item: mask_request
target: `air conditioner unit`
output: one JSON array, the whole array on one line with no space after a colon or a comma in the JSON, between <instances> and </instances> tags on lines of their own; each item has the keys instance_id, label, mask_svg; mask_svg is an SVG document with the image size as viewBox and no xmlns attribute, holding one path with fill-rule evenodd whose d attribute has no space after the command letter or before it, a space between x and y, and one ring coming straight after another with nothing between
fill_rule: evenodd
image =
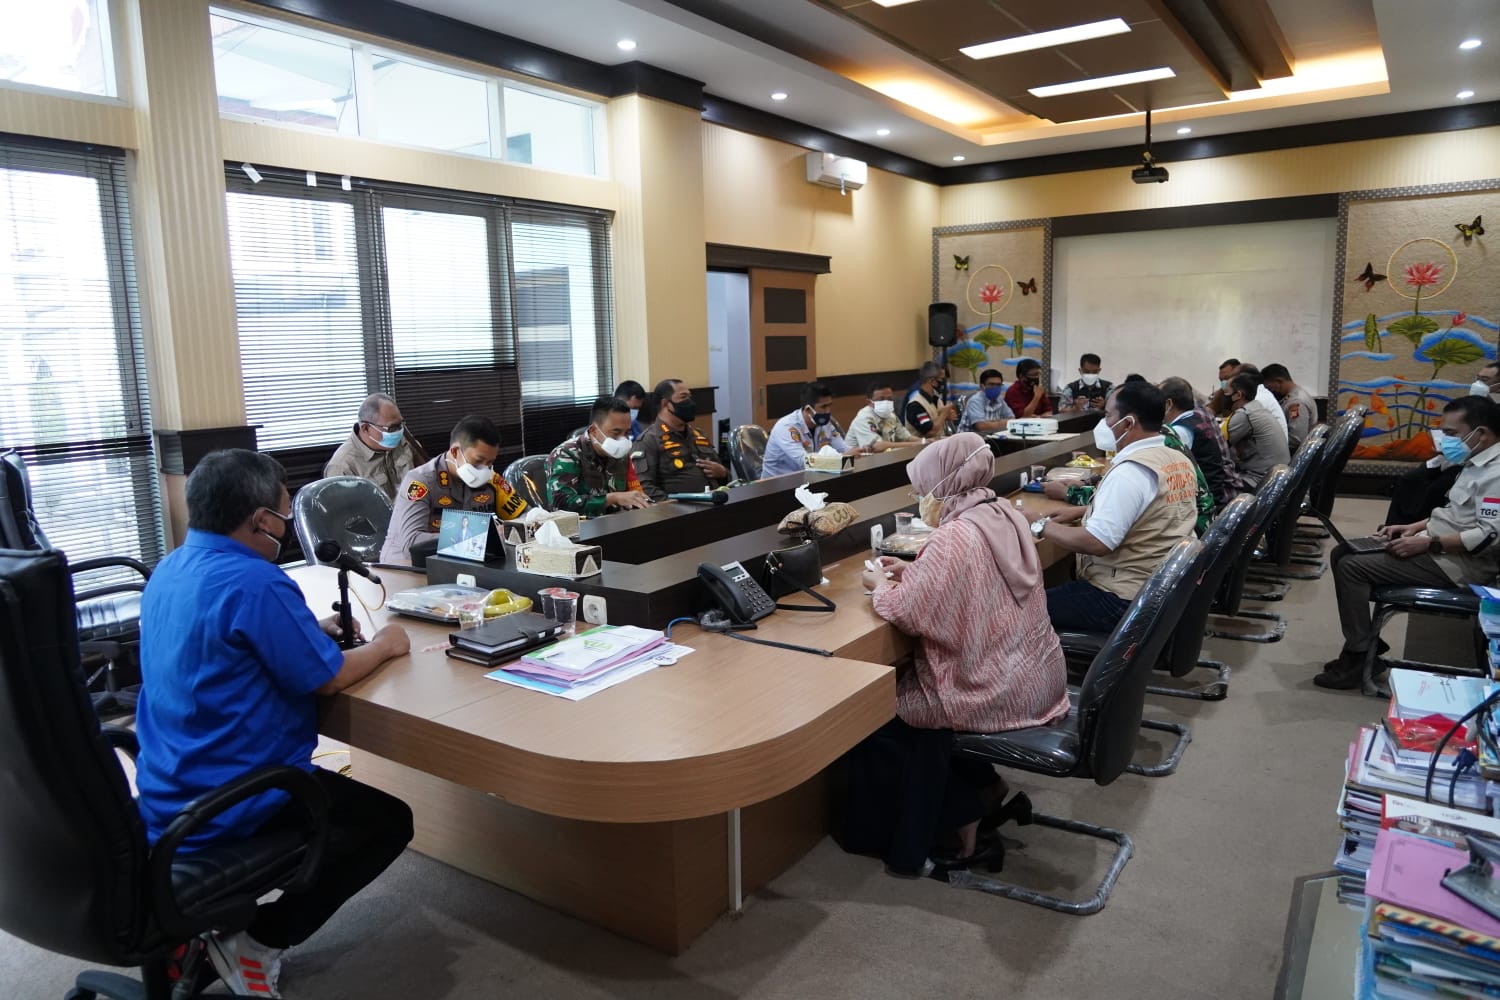
<instances>
[{"instance_id":1,"label":"air conditioner unit","mask_svg":"<svg viewBox=\"0 0 1500 1000\"><path fill-rule=\"evenodd\" d=\"M841 157L833 154L814 151L806 155L807 180L813 183L836 188L842 191L861 189L867 180L867 165L862 161L849 157Z\"/></svg>"}]
</instances>

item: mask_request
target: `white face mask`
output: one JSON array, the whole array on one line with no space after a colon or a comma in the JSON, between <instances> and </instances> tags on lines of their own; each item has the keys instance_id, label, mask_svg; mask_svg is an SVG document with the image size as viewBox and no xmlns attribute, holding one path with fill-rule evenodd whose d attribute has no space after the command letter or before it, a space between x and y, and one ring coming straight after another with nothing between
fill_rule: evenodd
<instances>
[{"instance_id":1,"label":"white face mask","mask_svg":"<svg viewBox=\"0 0 1500 1000\"><path fill-rule=\"evenodd\" d=\"M607 456L613 459L623 459L631 452L632 444L628 437L606 437L599 441L600 447Z\"/></svg>"},{"instance_id":2,"label":"white face mask","mask_svg":"<svg viewBox=\"0 0 1500 1000\"><path fill-rule=\"evenodd\" d=\"M1481 380L1476 380L1471 385L1469 389L1469 394L1473 396L1485 397L1489 395L1491 388L1489 384Z\"/></svg>"},{"instance_id":3,"label":"white face mask","mask_svg":"<svg viewBox=\"0 0 1500 1000\"><path fill-rule=\"evenodd\" d=\"M1116 436L1107 420L1101 420L1093 426L1094 444L1103 452L1112 452L1117 450L1118 445ZM1116 423L1122 423L1127 418L1123 418Z\"/></svg>"},{"instance_id":4,"label":"white face mask","mask_svg":"<svg viewBox=\"0 0 1500 1000\"><path fill-rule=\"evenodd\" d=\"M457 475L468 486L473 489L478 489L491 481L492 473L490 466L477 466L469 464L463 457L461 451L458 456L452 456L452 460L458 464Z\"/></svg>"},{"instance_id":5,"label":"white face mask","mask_svg":"<svg viewBox=\"0 0 1500 1000\"><path fill-rule=\"evenodd\" d=\"M944 502L952 496L938 496L939 489L950 479L960 471L976 456L991 451L987 444L972 451L955 470L936 484L933 489L919 498L918 517L930 527L937 527L941 520Z\"/></svg>"},{"instance_id":6,"label":"white face mask","mask_svg":"<svg viewBox=\"0 0 1500 1000\"><path fill-rule=\"evenodd\" d=\"M890 400L873 401L872 408L876 417L882 420L888 419L894 416L894 402Z\"/></svg>"},{"instance_id":7,"label":"white face mask","mask_svg":"<svg viewBox=\"0 0 1500 1000\"><path fill-rule=\"evenodd\" d=\"M1081 380L1084 385L1090 386L1094 386L1098 384L1101 376L1097 373L1081 373Z\"/></svg>"}]
</instances>

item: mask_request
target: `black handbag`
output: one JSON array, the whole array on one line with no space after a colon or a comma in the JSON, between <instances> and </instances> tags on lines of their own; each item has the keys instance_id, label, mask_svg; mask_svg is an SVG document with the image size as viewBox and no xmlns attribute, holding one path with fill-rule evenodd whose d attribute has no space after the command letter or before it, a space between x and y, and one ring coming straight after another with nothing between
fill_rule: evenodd
<instances>
[{"instance_id":1,"label":"black handbag","mask_svg":"<svg viewBox=\"0 0 1500 1000\"><path fill-rule=\"evenodd\" d=\"M817 601L818 605L776 603L776 608L783 610L819 612L833 612L836 608L835 602L812 589L822 582L821 560L817 544L811 540L769 552L764 559L763 585L774 599L799 592L805 593Z\"/></svg>"}]
</instances>

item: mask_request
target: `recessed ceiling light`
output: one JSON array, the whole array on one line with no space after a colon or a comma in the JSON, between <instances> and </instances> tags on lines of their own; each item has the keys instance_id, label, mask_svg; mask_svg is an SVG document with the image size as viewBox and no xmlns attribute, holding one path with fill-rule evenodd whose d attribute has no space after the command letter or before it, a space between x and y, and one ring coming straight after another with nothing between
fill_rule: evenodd
<instances>
[{"instance_id":1,"label":"recessed ceiling light","mask_svg":"<svg viewBox=\"0 0 1500 1000\"><path fill-rule=\"evenodd\" d=\"M874 0L874 2L883 7L891 7L903 5L908 3L915 2L915 0Z\"/></svg>"},{"instance_id":2,"label":"recessed ceiling light","mask_svg":"<svg viewBox=\"0 0 1500 1000\"><path fill-rule=\"evenodd\" d=\"M1470 50L1482 46L1482 40L1478 38L1468 38L1461 42L1458 47L1462 50Z\"/></svg>"},{"instance_id":3,"label":"recessed ceiling light","mask_svg":"<svg viewBox=\"0 0 1500 1000\"><path fill-rule=\"evenodd\" d=\"M1107 20L1018 36L960 48L960 52L969 57L978 60L1060 45L1129 32L1130 26L1119 17Z\"/></svg>"},{"instance_id":4,"label":"recessed ceiling light","mask_svg":"<svg viewBox=\"0 0 1500 1000\"><path fill-rule=\"evenodd\" d=\"M967 158L963 155L954 155L952 158L953 162L962 162Z\"/></svg>"},{"instance_id":5,"label":"recessed ceiling light","mask_svg":"<svg viewBox=\"0 0 1500 1000\"><path fill-rule=\"evenodd\" d=\"M1465 89L1456 94L1456 98L1460 100L1466 100L1475 96L1475 91Z\"/></svg>"},{"instance_id":6,"label":"recessed ceiling light","mask_svg":"<svg viewBox=\"0 0 1500 1000\"><path fill-rule=\"evenodd\" d=\"M1176 130L1178 135L1183 135L1190 134L1192 130L1191 127L1185 126L1181 126Z\"/></svg>"},{"instance_id":7,"label":"recessed ceiling light","mask_svg":"<svg viewBox=\"0 0 1500 1000\"><path fill-rule=\"evenodd\" d=\"M788 93L781 91L777 91L770 94L772 101L785 101L788 97Z\"/></svg>"},{"instance_id":8,"label":"recessed ceiling light","mask_svg":"<svg viewBox=\"0 0 1500 1000\"><path fill-rule=\"evenodd\" d=\"M891 130L888 128L881 128L876 130L876 135L882 137L891 135Z\"/></svg>"},{"instance_id":9,"label":"recessed ceiling light","mask_svg":"<svg viewBox=\"0 0 1500 1000\"><path fill-rule=\"evenodd\" d=\"M1147 70L1033 88L1028 91L1033 96L1043 98L1077 93L1175 77L1175 72L1169 67L1160 67Z\"/></svg>"},{"instance_id":10,"label":"recessed ceiling light","mask_svg":"<svg viewBox=\"0 0 1500 1000\"><path fill-rule=\"evenodd\" d=\"M631 39L622 39L617 42L617 48L623 51L632 51L637 48L637 43Z\"/></svg>"}]
</instances>

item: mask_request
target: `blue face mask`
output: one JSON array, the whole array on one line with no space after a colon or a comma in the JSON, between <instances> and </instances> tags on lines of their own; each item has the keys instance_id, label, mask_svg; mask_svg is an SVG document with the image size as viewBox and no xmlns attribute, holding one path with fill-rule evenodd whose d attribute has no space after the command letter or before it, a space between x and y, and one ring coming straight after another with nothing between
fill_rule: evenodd
<instances>
[{"instance_id":1,"label":"blue face mask","mask_svg":"<svg viewBox=\"0 0 1500 1000\"><path fill-rule=\"evenodd\" d=\"M986 398L992 402L999 399L1003 390L1003 386L992 386L985 386L983 391Z\"/></svg>"},{"instance_id":2,"label":"blue face mask","mask_svg":"<svg viewBox=\"0 0 1500 1000\"><path fill-rule=\"evenodd\" d=\"M389 449L394 449L401 443L403 436L404 430L400 428L392 431L383 431L381 438L382 447Z\"/></svg>"},{"instance_id":3,"label":"blue face mask","mask_svg":"<svg viewBox=\"0 0 1500 1000\"><path fill-rule=\"evenodd\" d=\"M1443 437L1440 443L1440 451L1444 459L1454 465L1461 465L1472 455L1472 449L1466 442L1466 438L1462 438L1449 434Z\"/></svg>"}]
</instances>

